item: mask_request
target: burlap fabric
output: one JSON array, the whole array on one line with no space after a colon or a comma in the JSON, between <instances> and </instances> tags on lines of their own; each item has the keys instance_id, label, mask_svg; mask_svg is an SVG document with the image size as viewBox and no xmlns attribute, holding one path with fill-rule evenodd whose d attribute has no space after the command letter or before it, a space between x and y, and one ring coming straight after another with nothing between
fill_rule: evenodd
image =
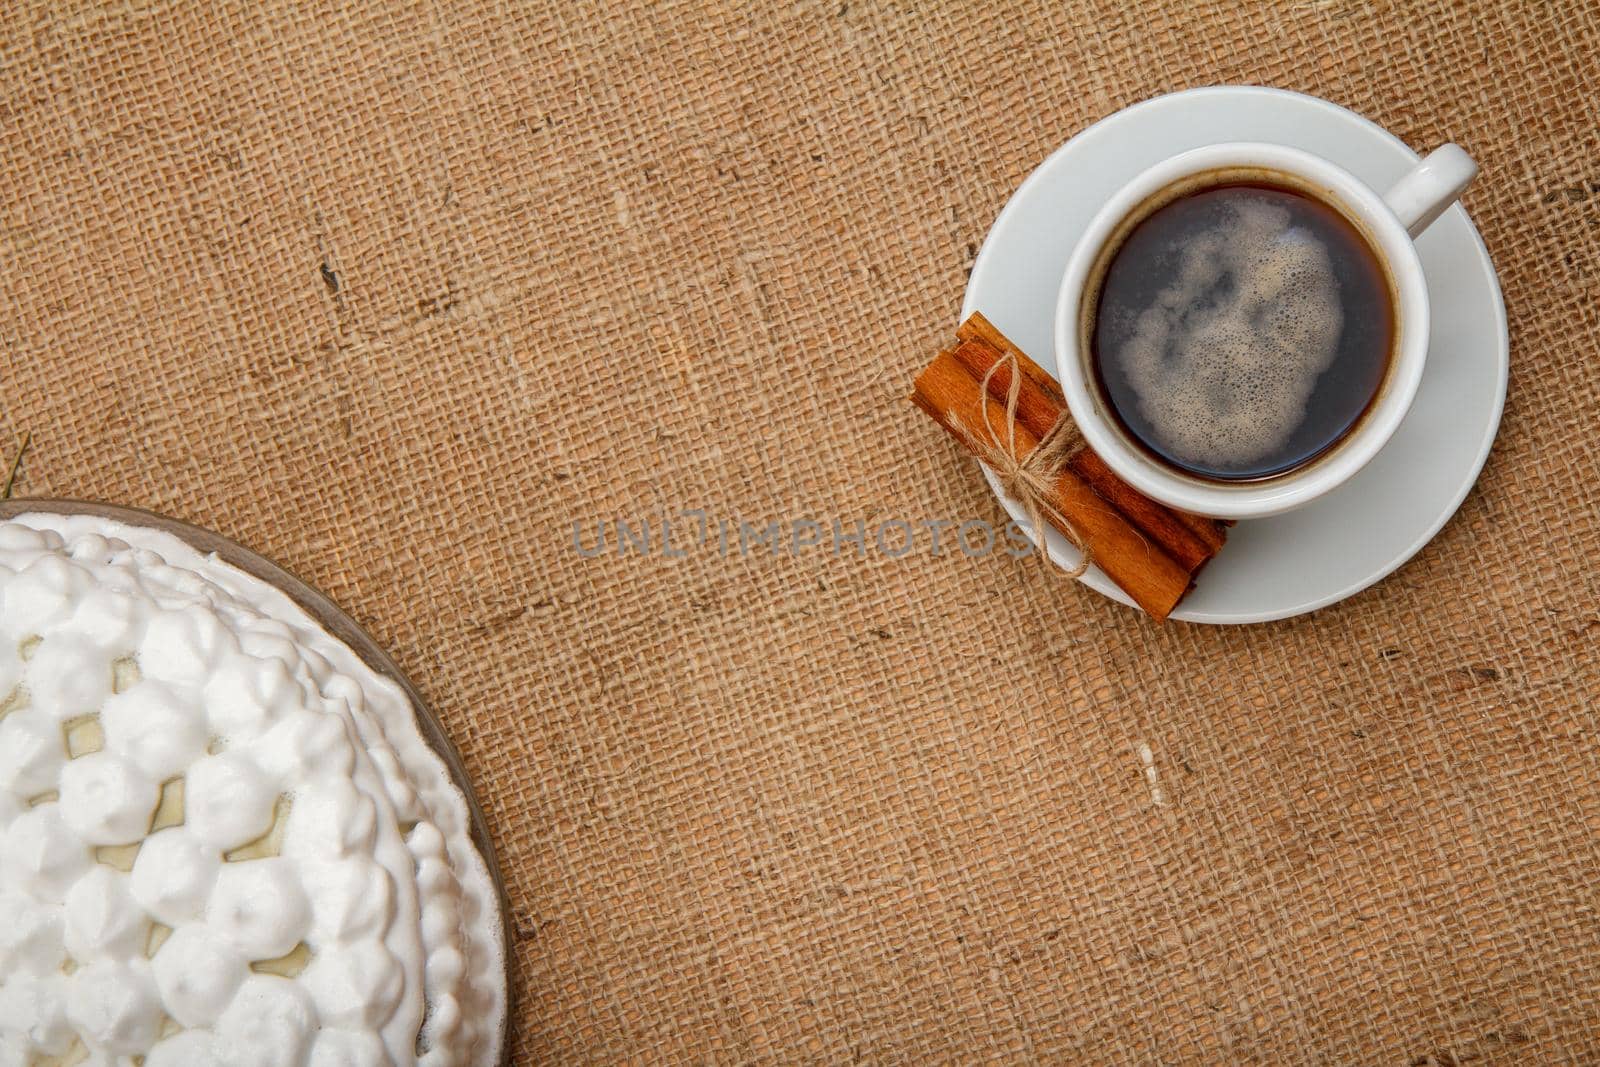
<instances>
[{"instance_id":1,"label":"burlap fabric","mask_svg":"<svg viewBox=\"0 0 1600 1067\"><path fill-rule=\"evenodd\" d=\"M852 1L738 12L710 6L164 4L20 4L0 15L0 433L34 432L18 492L134 503L217 529L282 561L333 595L387 644L438 709L473 770L503 856L518 965L517 1062L697 1061L1484 1064L1600 1061L1600 862L1596 477L1600 243L1600 11L1594 6L1346 3L913 8ZM1094 118L1164 90L1233 81L1269 83L1323 95L1372 117L1417 147L1458 138L1485 170L1467 199L1503 280L1514 345L1510 399L1495 454L1456 520L1399 574L1345 603L1292 622L1233 630L1153 625L1075 585L1040 581L1032 561L828 552L584 558L571 524L687 507L733 521L1001 517L971 462L905 400L911 375L950 334L973 252L1015 184L1048 152Z\"/></svg>"}]
</instances>

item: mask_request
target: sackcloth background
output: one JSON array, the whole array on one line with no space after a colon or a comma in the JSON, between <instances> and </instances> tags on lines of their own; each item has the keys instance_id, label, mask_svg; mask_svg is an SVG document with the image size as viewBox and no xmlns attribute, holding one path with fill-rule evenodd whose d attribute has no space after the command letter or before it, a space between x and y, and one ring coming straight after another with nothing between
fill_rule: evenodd
<instances>
[{"instance_id":1,"label":"sackcloth background","mask_svg":"<svg viewBox=\"0 0 1600 1067\"><path fill-rule=\"evenodd\" d=\"M510 895L517 967L514 1062L910 1062L1502 1064L1600 1061L1600 762L1597 739L1600 351L1600 6L1428 3L922 5L840 0L783 7L478 3L22 3L0 14L0 444L34 433L16 492L133 503L216 529L281 561L335 597L393 651L455 736L492 822ZM906 400L911 376L950 335L975 249L1021 177L1086 123L1153 94L1210 83L1266 83L1321 95L1371 117L1417 148L1460 139L1485 170L1465 200L1501 273L1512 334L1512 384L1501 435L1479 485L1440 536L1398 574L1347 602L1291 622L1238 629L1162 627L1013 558L787 555L582 558L571 524L685 507L732 519L1002 518L973 464ZM1165 803L1143 777L1139 746L1149 745Z\"/></svg>"}]
</instances>

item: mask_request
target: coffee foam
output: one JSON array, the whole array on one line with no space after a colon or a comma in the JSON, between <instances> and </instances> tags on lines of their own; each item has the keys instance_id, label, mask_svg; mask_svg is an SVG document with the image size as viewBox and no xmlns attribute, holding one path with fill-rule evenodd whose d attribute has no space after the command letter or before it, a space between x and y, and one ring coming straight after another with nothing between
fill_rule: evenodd
<instances>
[{"instance_id":1,"label":"coffee foam","mask_svg":"<svg viewBox=\"0 0 1600 1067\"><path fill-rule=\"evenodd\" d=\"M1244 195L1218 205L1210 226L1172 246L1178 263L1176 276L1146 308L1105 306L1100 311L1133 323L1128 340L1107 355L1122 368L1153 431L1175 458L1189 465L1225 470L1258 462L1286 444L1303 418L1317 379L1335 358L1344 320L1338 284L1327 248L1302 228L1294 226L1284 207Z\"/></svg>"}]
</instances>

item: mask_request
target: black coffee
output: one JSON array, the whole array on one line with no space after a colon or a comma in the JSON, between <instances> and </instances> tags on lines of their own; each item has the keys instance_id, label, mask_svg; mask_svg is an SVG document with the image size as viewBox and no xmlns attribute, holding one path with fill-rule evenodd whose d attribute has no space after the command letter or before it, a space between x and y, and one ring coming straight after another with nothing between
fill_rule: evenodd
<instances>
[{"instance_id":1,"label":"black coffee","mask_svg":"<svg viewBox=\"0 0 1600 1067\"><path fill-rule=\"evenodd\" d=\"M1383 382L1395 336L1394 303L1384 268L1364 237L1338 210L1304 192L1267 181L1224 181L1181 194L1133 225L1103 270L1089 330L1093 369L1103 396L1129 435L1166 464L1205 478L1231 481L1266 478L1304 465L1330 449L1359 422Z\"/></svg>"}]
</instances>

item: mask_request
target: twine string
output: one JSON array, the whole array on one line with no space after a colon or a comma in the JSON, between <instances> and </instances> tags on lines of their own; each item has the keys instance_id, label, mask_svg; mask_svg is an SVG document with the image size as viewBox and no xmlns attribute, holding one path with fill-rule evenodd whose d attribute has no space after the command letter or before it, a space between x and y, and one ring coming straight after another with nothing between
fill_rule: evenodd
<instances>
[{"instance_id":1,"label":"twine string","mask_svg":"<svg viewBox=\"0 0 1600 1067\"><path fill-rule=\"evenodd\" d=\"M979 385L984 434L973 433L952 415L952 423L968 440L981 461L994 472L1003 491L1023 505L1042 565L1051 568L1046 548L1046 521L1056 526L1081 554L1077 566L1061 569L1067 577L1076 578L1085 573L1091 561L1086 538L1053 502L1060 477L1068 457L1084 443L1068 412L1064 410L1030 453L1020 460L1016 458L1016 417L1023 373L1013 353L1005 352L987 371ZM1008 366L1010 376L1006 395L1003 426L997 429L992 419L988 399L990 382L1001 366Z\"/></svg>"}]
</instances>

